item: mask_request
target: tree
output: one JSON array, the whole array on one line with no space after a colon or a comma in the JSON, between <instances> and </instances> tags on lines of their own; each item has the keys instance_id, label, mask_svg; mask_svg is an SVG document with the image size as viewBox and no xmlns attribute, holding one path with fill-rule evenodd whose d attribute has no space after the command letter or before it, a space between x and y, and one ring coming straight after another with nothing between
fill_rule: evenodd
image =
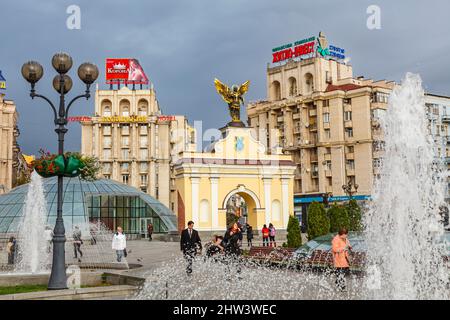
<instances>
[{"instance_id":1,"label":"tree","mask_svg":"<svg viewBox=\"0 0 450 320\"><path fill-rule=\"evenodd\" d=\"M290 216L289 219L287 227L287 233L288 231L287 238L287 247L292 248L296 248L301 246L302 245L302 241L300 227L298 219L294 216Z\"/></svg>"},{"instance_id":2,"label":"tree","mask_svg":"<svg viewBox=\"0 0 450 320\"><path fill-rule=\"evenodd\" d=\"M352 199L348 203L346 207L348 213L349 219L349 230L352 231L361 231L362 229L362 222L361 224L362 214L361 209L358 204L356 200Z\"/></svg>"},{"instance_id":3,"label":"tree","mask_svg":"<svg viewBox=\"0 0 450 320\"><path fill-rule=\"evenodd\" d=\"M308 207L307 215L308 223L307 222L308 235L308 239L311 240L315 238L329 233L330 227L330 221L328 216L322 203L314 202Z\"/></svg>"},{"instance_id":4,"label":"tree","mask_svg":"<svg viewBox=\"0 0 450 320\"><path fill-rule=\"evenodd\" d=\"M329 210L327 212L330 219L330 232L336 233L337 232L342 228L346 228L346 229L350 230L350 221L348 212L347 208L341 205L333 204Z\"/></svg>"}]
</instances>

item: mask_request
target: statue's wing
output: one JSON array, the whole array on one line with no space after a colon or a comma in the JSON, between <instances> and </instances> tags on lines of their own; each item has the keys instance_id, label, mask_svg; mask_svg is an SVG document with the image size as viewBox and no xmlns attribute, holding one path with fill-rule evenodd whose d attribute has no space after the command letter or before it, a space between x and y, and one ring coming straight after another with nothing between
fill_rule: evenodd
<instances>
[{"instance_id":1,"label":"statue's wing","mask_svg":"<svg viewBox=\"0 0 450 320\"><path fill-rule=\"evenodd\" d=\"M250 82L249 80L245 82L240 86L239 91L240 95L242 96L248 91Z\"/></svg>"},{"instance_id":2,"label":"statue's wing","mask_svg":"<svg viewBox=\"0 0 450 320\"><path fill-rule=\"evenodd\" d=\"M233 102L232 101L231 91L229 87L216 78L215 77L214 84L216 89L219 95L222 97L225 102L229 103Z\"/></svg>"}]
</instances>

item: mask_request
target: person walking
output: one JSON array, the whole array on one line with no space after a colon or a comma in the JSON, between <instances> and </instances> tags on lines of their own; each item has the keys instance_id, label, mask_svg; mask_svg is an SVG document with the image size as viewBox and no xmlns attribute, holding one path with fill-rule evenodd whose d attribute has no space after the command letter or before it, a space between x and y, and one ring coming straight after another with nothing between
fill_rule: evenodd
<instances>
[{"instance_id":1,"label":"person walking","mask_svg":"<svg viewBox=\"0 0 450 320\"><path fill-rule=\"evenodd\" d=\"M183 253L185 259L187 263L186 270L186 274L191 275L192 273L192 268L193 260L198 250L201 251L202 247L201 240L197 231L193 229L194 225L194 221L188 221L188 227L182 231L181 235L180 244L180 249Z\"/></svg>"},{"instance_id":2,"label":"person walking","mask_svg":"<svg viewBox=\"0 0 450 320\"><path fill-rule=\"evenodd\" d=\"M346 290L346 281L345 277L349 272L350 263L349 265L349 253L352 249L351 245L348 239L348 230L345 228L341 228L336 236L332 239L332 247L333 261L335 269L336 279L336 285L339 290L342 291Z\"/></svg>"},{"instance_id":3,"label":"person walking","mask_svg":"<svg viewBox=\"0 0 450 320\"><path fill-rule=\"evenodd\" d=\"M6 247L8 256L8 265L13 265L15 261L16 243L16 241L14 237L10 237Z\"/></svg>"},{"instance_id":4,"label":"person walking","mask_svg":"<svg viewBox=\"0 0 450 320\"><path fill-rule=\"evenodd\" d=\"M246 233L247 237L248 247L252 247L253 231L253 230L251 225L247 224Z\"/></svg>"},{"instance_id":5,"label":"person walking","mask_svg":"<svg viewBox=\"0 0 450 320\"><path fill-rule=\"evenodd\" d=\"M225 258L226 258L225 262L228 266L228 270L229 276L228 280L231 280L231 270L230 266L234 264L236 265L236 269L237 273L241 272L239 261L241 253L241 249L239 244L242 237L242 233L240 228L238 224L234 223L226 232L223 239L223 243L225 244Z\"/></svg>"},{"instance_id":6,"label":"person walking","mask_svg":"<svg viewBox=\"0 0 450 320\"><path fill-rule=\"evenodd\" d=\"M46 226L44 231L45 235L46 245L47 243L47 253L50 253L52 249L52 246L53 232L51 228L52 227Z\"/></svg>"},{"instance_id":7,"label":"person walking","mask_svg":"<svg viewBox=\"0 0 450 320\"><path fill-rule=\"evenodd\" d=\"M269 226L269 233L270 247L276 247L275 234L276 236L276 230L272 223L270 223Z\"/></svg>"},{"instance_id":8,"label":"person walking","mask_svg":"<svg viewBox=\"0 0 450 320\"><path fill-rule=\"evenodd\" d=\"M149 223L147 227L148 234L149 240L150 241L152 241L153 228L153 224L151 223Z\"/></svg>"},{"instance_id":9,"label":"person walking","mask_svg":"<svg viewBox=\"0 0 450 320\"><path fill-rule=\"evenodd\" d=\"M262 230L262 234L263 246L268 246L269 244L269 230L266 225L267 224L264 224Z\"/></svg>"},{"instance_id":10,"label":"person walking","mask_svg":"<svg viewBox=\"0 0 450 320\"><path fill-rule=\"evenodd\" d=\"M117 262L121 262L122 258L127 256L126 247L126 237L123 231L122 227L118 226L120 227L117 227L117 232L114 234L112 242L112 249L116 251L116 258Z\"/></svg>"},{"instance_id":11,"label":"person walking","mask_svg":"<svg viewBox=\"0 0 450 320\"><path fill-rule=\"evenodd\" d=\"M81 246L83 243L82 239L82 235L81 231L78 226L75 226L75 228L73 233L73 237L74 255L74 259L78 259L78 263L79 261L81 264L81 259L83 256L83 254L81 250ZM77 252L80 254L80 258L79 258L77 256Z\"/></svg>"}]
</instances>

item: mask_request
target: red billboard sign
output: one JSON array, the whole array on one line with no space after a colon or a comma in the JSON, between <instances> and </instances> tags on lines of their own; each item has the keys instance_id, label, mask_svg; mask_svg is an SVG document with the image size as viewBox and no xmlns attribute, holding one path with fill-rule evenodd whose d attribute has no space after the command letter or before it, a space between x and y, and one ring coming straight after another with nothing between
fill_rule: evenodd
<instances>
[{"instance_id":1,"label":"red billboard sign","mask_svg":"<svg viewBox=\"0 0 450 320\"><path fill-rule=\"evenodd\" d=\"M106 78L106 83L110 84L123 82L124 83L146 84L150 83L148 79L137 59L121 58L106 58L106 68L105 72Z\"/></svg>"}]
</instances>

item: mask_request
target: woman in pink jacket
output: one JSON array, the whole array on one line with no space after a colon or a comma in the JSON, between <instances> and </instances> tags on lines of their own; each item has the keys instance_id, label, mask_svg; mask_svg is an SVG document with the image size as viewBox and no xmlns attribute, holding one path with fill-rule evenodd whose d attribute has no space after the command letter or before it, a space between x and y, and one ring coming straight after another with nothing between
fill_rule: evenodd
<instances>
[{"instance_id":1,"label":"woman in pink jacket","mask_svg":"<svg viewBox=\"0 0 450 320\"><path fill-rule=\"evenodd\" d=\"M345 228L341 228L338 234L333 238L332 243L332 250L334 266L336 270L336 284L338 288L342 291L346 289L346 282L345 277L349 272L349 252L352 248L348 239L348 230Z\"/></svg>"}]
</instances>

